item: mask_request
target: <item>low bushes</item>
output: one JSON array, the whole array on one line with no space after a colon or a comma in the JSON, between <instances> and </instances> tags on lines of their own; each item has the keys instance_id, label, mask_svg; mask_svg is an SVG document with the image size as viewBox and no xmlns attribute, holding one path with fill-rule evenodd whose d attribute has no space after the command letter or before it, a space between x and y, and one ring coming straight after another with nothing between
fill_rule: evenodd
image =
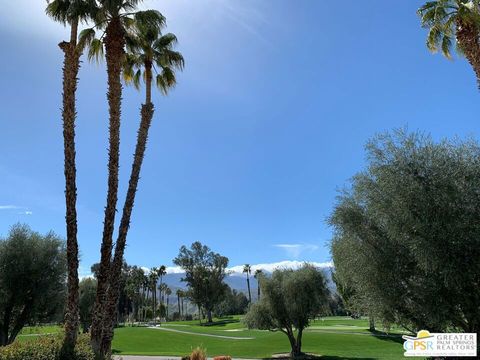
<instances>
[{"instance_id":1,"label":"low bushes","mask_svg":"<svg viewBox=\"0 0 480 360\"><path fill-rule=\"evenodd\" d=\"M59 360L61 347L62 346L63 336L57 335L55 336L42 336L35 339L23 341L16 341L12 344L5 347L0 347L0 360ZM94 360L94 355L89 342L89 338L85 335L79 336L79 337L74 356L71 360Z\"/></svg>"},{"instance_id":2,"label":"low bushes","mask_svg":"<svg viewBox=\"0 0 480 360\"><path fill-rule=\"evenodd\" d=\"M207 357L206 350L200 347L198 347L194 349L190 355L182 357L181 360L207 360ZM231 360L233 359L229 356L217 356L212 359L214 360Z\"/></svg>"}]
</instances>

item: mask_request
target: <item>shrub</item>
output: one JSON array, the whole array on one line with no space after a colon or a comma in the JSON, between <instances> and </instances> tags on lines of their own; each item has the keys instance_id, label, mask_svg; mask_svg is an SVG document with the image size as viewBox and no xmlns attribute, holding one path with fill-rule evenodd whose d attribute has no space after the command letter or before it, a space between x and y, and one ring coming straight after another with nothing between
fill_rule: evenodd
<instances>
[{"instance_id":1,"label":"shrub","mask_svg":"<svg viewBox=\"0 0 480 360\"><path fill-rule=\"evenodd\" d=\"M203 349L199 347L197 347L197 348L193 350L190 356L190 360L207 360L207 358L206 351Z\"/></svg>"},{"instance_id":2,"label":"shrub","mask_svg":"<svg viewBox=\"0 0 480 360\"><path fill-rule=\"evenodd\" d=\"M63 336L59 335L53 336L42 336L35 339L23 341L21 342L17 341L10 345L0 348L0 360L59 360L60 352L63 340ZM88 336L84 335L79 337L75 351L75 356L70 360L94 360L94 355L90 345Z\"/></svg>"}]
</instances>

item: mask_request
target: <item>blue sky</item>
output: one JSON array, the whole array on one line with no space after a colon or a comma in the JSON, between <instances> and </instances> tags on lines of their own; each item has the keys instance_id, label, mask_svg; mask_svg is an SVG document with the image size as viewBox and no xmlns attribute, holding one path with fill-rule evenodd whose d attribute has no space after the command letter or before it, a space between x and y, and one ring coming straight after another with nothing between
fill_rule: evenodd
<instances>
[{"instance_id":1,"label":"blue sky","mask_svg":"<svg viewBox=\"0 0 480 360\"><path fill-rule=\"evenodd\" d=\"M289 260L330 261L327 244L332 234L325 221L334 203L337 190L347 184L350 177L364 166L364 143L376 133L400 127L429 132L436 138L478 136L480 99L473 74L465 59L448 61L439 55L432 56L425 48L425 34L415 13L421 1L369 2L348 1L224 0L150 0L144 6L160 9L168 19L168 30L179 36L179 48L186 60L186 69L179 77L179 85L168 97L154 96L156 111L128 240L127 262L145 266L170 265L180 246L198 240L230 258L231 265L267 263ZM2 80L0 84L0 234L6 235L10 226L20 221L43 233L51 229L64 236L63 159L60 112L62 55L56 44L65 38L66 31L43 16L44 1L20 0L4 4L5 11L0 13L0 39L4 49L0 61ZM79 235L83 275L98 258L106 193L107 121L105 67L84 62L80 74L77 135ZM143 95L130 88L124 94L121 153L121 195L125 192Z\"/></svg>"}]
</instances>

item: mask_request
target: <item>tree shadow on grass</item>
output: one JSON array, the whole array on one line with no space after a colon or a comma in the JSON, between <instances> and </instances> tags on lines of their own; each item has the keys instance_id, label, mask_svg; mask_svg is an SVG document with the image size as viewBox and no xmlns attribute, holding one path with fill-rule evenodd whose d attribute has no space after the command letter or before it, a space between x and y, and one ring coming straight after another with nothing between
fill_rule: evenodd
<instances>
[{"instance_id":1,"label":"tree shadow on grass","mask_svg":"<svg viewBox=\"0 0 480 360\"><path fill-rule=\"evenodd\" d=\"M375 330L368 330L371 334L373 336L380 340L398 343L403 345L404 340L402 339L402 335L398 334L389 334L381 331Z\"/></svg>"},{"instance_id":2,"label":"tree shadow on grass","mask_svg":"<svg viewBox=\"0 0 480 360\"><path fill-rule=\"evenodd\" d=\"M378 360L378 358L364 357L349 357L333 356L323 355L325 356L310 354L306 354L293 359L294 360ZM265 358L262 360L292 360L292 358L285 356L286 357L281 357Z\"/></svg>"},{"instance_id":3,"label":"tree shadow on grass","mask_svg":"<svg viewBox=\"0 0 480 360\"><path fill-rule=\"evenodd\" d=\"M214 321L210 323L206 322L207 323L202 323L201 326L209 327L210 326L225 326L228 324L234 323L238 323L241 322L237 319L224 319L222 320Z\"/></svg>"},{"instance_id":4,"label":"tree shadow on grass","mask_svg":"<svg viewBox=\"0 0 480 360\"><path fill-rule=\"evenodd\" d=\"M378 360L378 358L362 357L348 357L330 356L323 356L318 359L320 360Z\"/></svg>"}]
</instances>

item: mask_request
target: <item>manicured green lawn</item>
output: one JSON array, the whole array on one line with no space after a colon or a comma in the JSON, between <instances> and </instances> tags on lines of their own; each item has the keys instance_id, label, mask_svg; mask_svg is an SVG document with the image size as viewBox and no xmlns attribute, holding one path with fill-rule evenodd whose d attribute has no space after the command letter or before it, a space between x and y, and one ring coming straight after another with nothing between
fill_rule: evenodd
<instances>
[{"instance_id":1,"label":"manicured green lawn","mask_svg":"<svg viewBox=\"0 0 480 360\"><path fill-rule=\"evenodd\" d=\"M29 335L48 334L53 334L58 333L62 331L62 327L57 325L42 325L38 326L32 326L24 327L21 331L19 335L22 336L22 335L26 335L31 336Z\"/></svg>"},{"instance_id":2,"label":"manicured green lawn","mask_svg":"<svg viewBox=\"0 0 480 360\"><path fill-rule=\"evenodd\" d=\"M289 351L289 345L288 340L284 334L246 329L237 316L233 319L221 320L213 326L200 326L198 321L184 322L175 322L161 325L166 328L193 334L138 327L128 327L116 329L113 345L116 354L145 355L175 355L180 356L188 354L194 348L198 346L206 348L208 356L227 355L243 358L267 358L276 353L285 353ZM368 321L364 319L334 318L330 317L315 321L312 326L304 335L303 347L304 351L322 355L327 359L403 359L402 339L398 337L372 337L368 331ZM225 339L200 335L205 334L233 337L254 338L252 339Z\"/></svg>"}]
</instances>

